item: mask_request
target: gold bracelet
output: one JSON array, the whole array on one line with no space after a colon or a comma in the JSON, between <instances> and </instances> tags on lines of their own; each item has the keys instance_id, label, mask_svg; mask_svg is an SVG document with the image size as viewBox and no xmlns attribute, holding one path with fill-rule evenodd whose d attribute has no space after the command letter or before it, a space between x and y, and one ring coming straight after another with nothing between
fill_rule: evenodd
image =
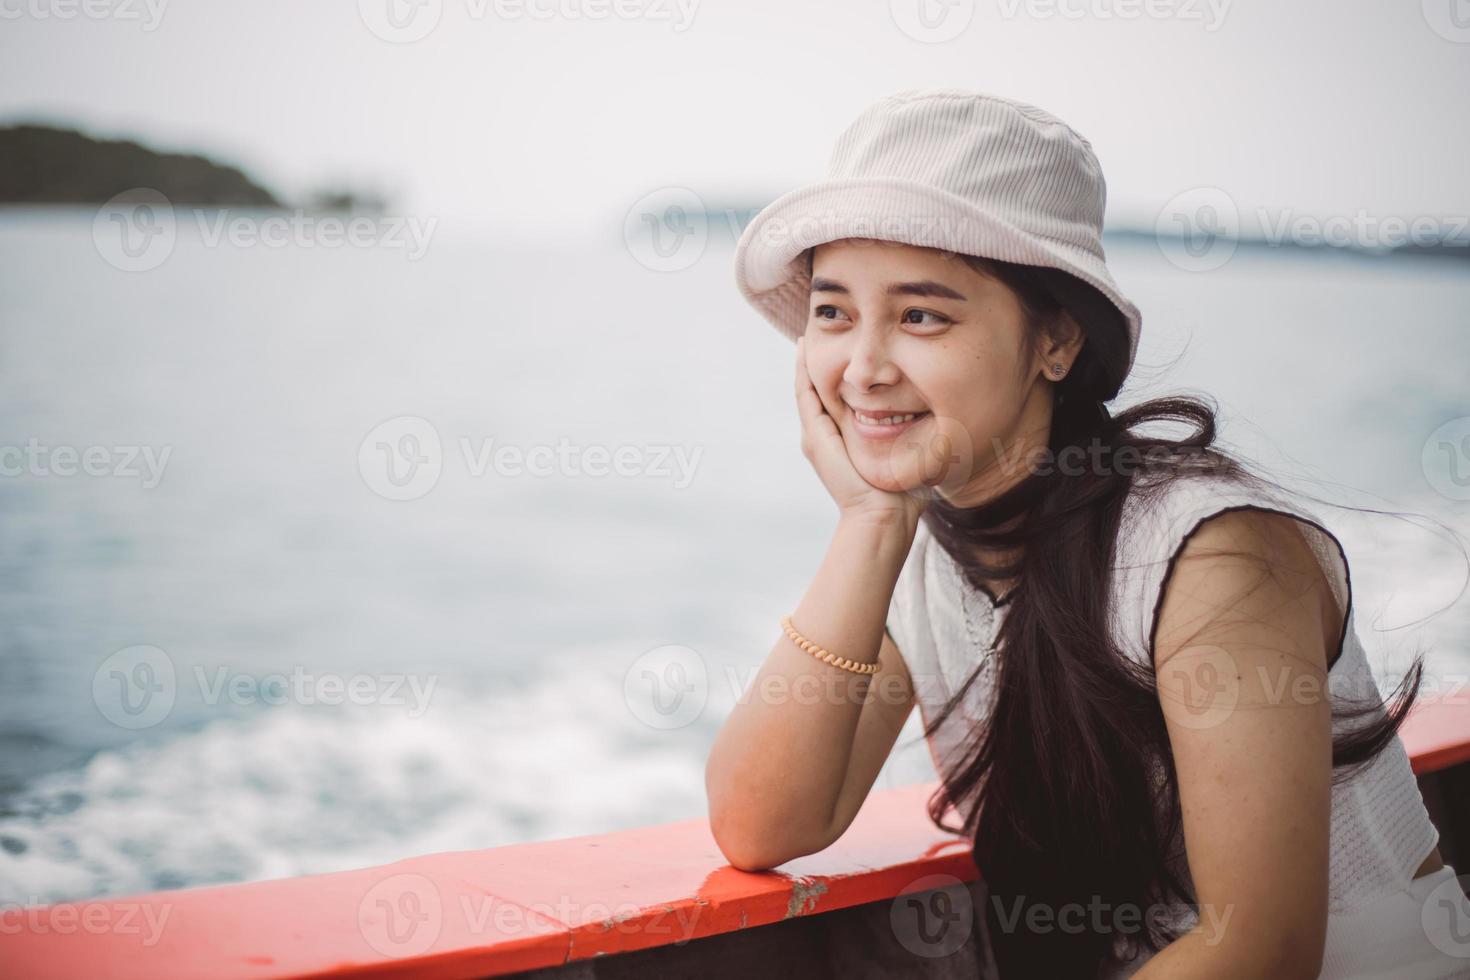
<instances>
[{"instance_id":1,"label":"gold bracelet","mask_svg":"<svg viewBox=\"0 0 1470 980\"><path fill-rule=\"evenodd\" d=\"M809 641L795 630L789 615L782 618L781 623L784 630L796 645L827 663L845 670L863 675L875 674L879 669L879 663L862 663L838 656Z\"/></svg>"}]
</instances>

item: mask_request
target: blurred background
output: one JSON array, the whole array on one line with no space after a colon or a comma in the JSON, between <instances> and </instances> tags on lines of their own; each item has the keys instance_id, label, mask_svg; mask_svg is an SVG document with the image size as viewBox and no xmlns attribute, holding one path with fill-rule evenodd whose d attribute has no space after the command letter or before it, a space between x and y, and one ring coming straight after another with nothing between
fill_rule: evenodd
<instances>
[{"instance_id":1,"label":"blurred background","mask_svg":"<svg viewBox=\"0 0 1470 980\"><path fill-rule=\"evenodd\" d=\"M905 0L854 6L832 2L375 0L229 5L198 0L0 0L0 903L47 901L353 868L429 852L590 833L704 815L703 760L721 720L762 662L821 559L837 512L801 453L790 384L794 349L740 299L731 276L733 246L747 220L778 194L820 177L835 137L865 105L897 90L945 85L994 92L1044 106L1089 137L1109 180L1107 258L1145 318L1139 363L1117 406L1176 390L1208 395L1220 405L1224 442L1279 479L1326 499L1407 517L1318 509L1349 550L1358 630L1385 685L1426 650L1428 691L1470 693L1470 610L1460 536L1470 530L1470 121L1470 10L1463 1ZM877 785L934 779L915 713Z\"/></svg>"}]
</instances>

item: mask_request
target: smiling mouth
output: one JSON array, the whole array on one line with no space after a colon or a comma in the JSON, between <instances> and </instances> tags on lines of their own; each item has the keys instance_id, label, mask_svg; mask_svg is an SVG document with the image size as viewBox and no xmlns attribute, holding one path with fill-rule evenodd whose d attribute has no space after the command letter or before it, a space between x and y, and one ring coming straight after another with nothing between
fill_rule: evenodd
<instances>
[{"instance_id":1,"label":"smiling mouth","mask_svg":"<svg viewBox=\"0 0 1470 980\"><path fill-rule=\"evenodd\" d=\"M871 415L856 409L851 409L854 418L860 423L867 426L899 426L922 419L930 413L926 411L907 413L888 413L880 415Z\"/></svg>"},{"instance_id":2,"label":"smiling mouth","mask_svg":"<svg viewBox=\"0 0 1470 980\"><path fill-rule=\"evenodd\" d=\"M897 414L871 415L850 408L853 428L858 436L869 441L883 441L897 439L901 434L922 423L931 413L927 411Z\"/></svg>"}]
</instances>

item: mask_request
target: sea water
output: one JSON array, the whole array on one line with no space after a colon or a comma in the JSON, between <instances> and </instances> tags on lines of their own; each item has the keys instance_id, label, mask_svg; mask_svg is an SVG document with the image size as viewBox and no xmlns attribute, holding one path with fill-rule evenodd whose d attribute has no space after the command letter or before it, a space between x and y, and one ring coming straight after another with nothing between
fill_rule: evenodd
<instances>
[{"instance_id":1,"label":"sea water","mask_svg":"<svg viewBox=\"0 0 1470 980\"><path fill-rule=\"evenodd\" d=\"M793 348L742 302L732 281L730 241L714 239L692 263L663 272L613 240L531 244L440 226L420 255L388 247L210 240L182 222L166 261L131 272L101 245L91 211L11 211L0 222L0 541L0 902L32 903L360 867L423 853L583 834L704 815L703 762L721 719L762 661L819 563L837 512L801 453L792 393ZM1118 404L1176 390L1212 396L1227 444L1337 500L1434 517L1466 532L1465 484L1425 463L1470 412L1470 260L1363 257L1328 251L1245 249L1208 274L1177 267L1152 241L1110 240L1109 261L1146 323L1135 377ZM1377 669L1391 677L1420 644L1428 648L1433 682L1448 691L1470 668L1464 559L1434 525L1323 511L1353 560L1356 620ZM913 716L877 785L934 778Z\"/></svg>"}]
</instances>

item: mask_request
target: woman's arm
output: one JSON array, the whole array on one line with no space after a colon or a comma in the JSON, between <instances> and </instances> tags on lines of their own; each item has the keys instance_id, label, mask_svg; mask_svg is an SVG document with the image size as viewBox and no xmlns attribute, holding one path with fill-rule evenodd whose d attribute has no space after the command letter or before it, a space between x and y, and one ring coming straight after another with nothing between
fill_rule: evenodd
<instances>
[{"instance_id":1,"label":"woman's arm","mask_svg":"<svg viewBox=\"0 0 1470 980\"><path fill-rule=\"evenodd\" d=\"M1187 542L1165 587L1154 648L1158 688L1177 772L1188 863L1200 909L1200 925L1152 957L1136 978L1317 978L1326 937L1331 801L1331 722L1326 677L1344 617L1297 522L1284 515L1244 509L1207 520Z\"/></svg>"},{"instance_id":2,"label":"woman's arm","mask_svg":"<svg viewBox=\"0 0 1470 980\"><path fill-rule=\"evenodd\" d=\"M840 519L825 557L803 599L792 614L792 625L814 643L849 659L882 664L877 675L861 675L824 663L781 633L758 674L723 725L706 764L706 781L711 828L722 852L733 866L747 870L768 868L827 847L847 828L873 783L912 707L911 680L900 656L884 631L884 622L896 581L914 534L914 527L845 517Z\"/></svg>"},{"instance_id":3,"label":"woman's arm","mask_svg":"<svg viewBox=\"0 0 1470 980\"><path fill-rule=\"evenodd\" d=\"M913 705L912 683L899 652L885 634L884 625L897 581L912 545L926 500L924 495L878 491L855 470L838 426L827 412L806 368L803 337L796 350L795 396L802 427L802 449L837 504L840 514L830 546L803 598L791 614L793 627L810 641L844 658L882 665L875 675L861 675L827 664L799 647L782 632L758 675L725 722L706 762L706 784L712 833L731 865L745 869L768 868L826 847L846 829L872 785ZM942 476L950 454L947 441L938 438L918 475Z\"/></svg>"}]
</instances>

